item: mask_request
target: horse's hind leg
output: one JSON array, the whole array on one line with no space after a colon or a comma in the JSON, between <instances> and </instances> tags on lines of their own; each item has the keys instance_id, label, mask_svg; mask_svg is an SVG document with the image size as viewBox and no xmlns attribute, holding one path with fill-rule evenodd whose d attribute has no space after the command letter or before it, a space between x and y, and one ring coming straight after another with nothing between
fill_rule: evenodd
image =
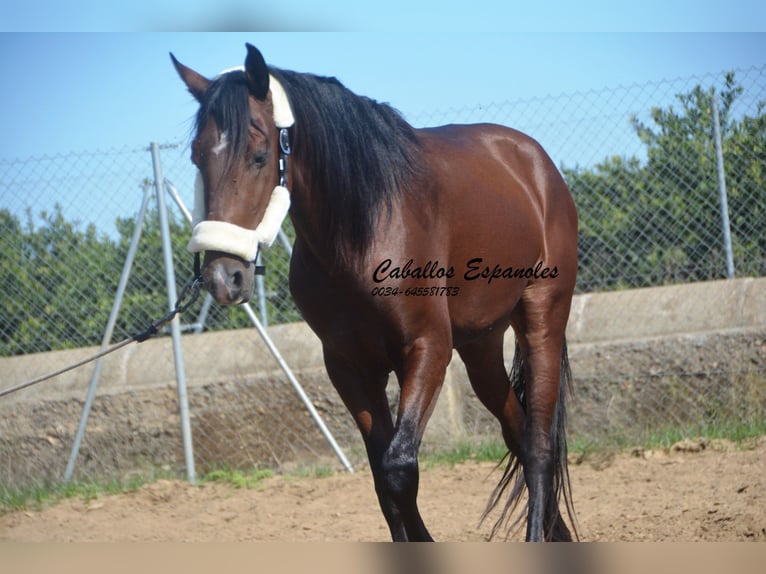
<instances>
[{"instance_id":1,"label":"horse's hind leg","mask_svg":"<svg viewBox=\"0 0 766 574\"><path fill-rule=\"evenodd\" d=\"M565 361L564 336L570 300L564 297L557 299L544 290L528 289L514 312L513 321L523 364L525 415L523 453L524 473L529 493L529 508L527 528L527 541L540 541L544 539L571 540L571 536L559 512L558 495L561 490L568 502L568 478L566 458L564 394L562 387L562 365Z\"/></svg>"},{"instance_id":2,"label":"horse's hind leg","mask_svg":"<svg viewBox=\"0 0 766 574\"><path fill-rule=\"evenodd\" d=\"M503 349L504 332L497 330L479 340L463 346L457 349L464 363L469 380L477 397L482 403L499 421L505 442L514 456L521 459L522 453L523 429L525 418L524 411L511 386L504 362Z\"/></svg>"},{"instance_id":3,"label":"horse's hind leg","mask_svg":"<svg viewBox=\"0 0 766 574\"><path fill-rule=\"evenodd\" d=\"M509 469L492 497L487 514L500 502L500 496L504 494L509 496L504 511L492 531L493 536L504 521L511 518L505 513L511 512L523 493L524 482L513 483L514 479L525 481L529 491L527 540L571 540L571 535L559 512L557 494L554 487L554 474L564 471L560 468L561 461L554 460L552 442L561 438L552 436L554 428L552 415L543 421L538 413L528 414L531 373L529 358L517 347L512 381L506 370L503 353L503 332L495 331L490 335L458 349L467 371L469 379L477 396L489 411L499 420L505 442L512 454L523 467L523 476L513 475L514 461L509 461ZM542 384L547 385L551 392L558 392L558 383L554 386L546 379ZM540 405L540 393L533 392L533 404ZM523 405L517 394L517 390L524 394ZM537 370L538 376L547 368L547 364ZM561 355L557 355L555 363L560 364ZM551 409L558 404L554 399L553 406L545 403ZM554 346L554 352L560 352L561 347ZM541 433L540 427L550 431ZM549 376L557 376L558 370Z\"/></svg>"},{"instance_id":4,"label":"horse's hind leg","mask_svg":"<svg viewBox=\"0 0 766 574\"><path fill-rule=\"evenodd\" d=\"M464 363L469 380L477 397L482 403L499 422L504 440L511 453L507 471L491 498L483 519L500 503L503 496L508 497L505 507L490 534L494 536L516 506L523 492L524 485L523 477L517 474L516 464L523 463L523 432L526 417L522 405L512 387L504 361L503 346L504 334L502 330L496 330L482 338L457 349ZM511 491L507 492L509 486Z\"/></svg>"}]
</instances>

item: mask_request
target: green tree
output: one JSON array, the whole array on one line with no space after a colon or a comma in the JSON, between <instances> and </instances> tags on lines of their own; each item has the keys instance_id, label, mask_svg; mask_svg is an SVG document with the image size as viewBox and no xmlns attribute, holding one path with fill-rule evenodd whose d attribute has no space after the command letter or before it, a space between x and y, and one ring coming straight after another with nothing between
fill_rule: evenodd
<instances>
[{"instance_id":1,"label":"green tree","mask_svg":"<svg viewBox=\"0 0 766 574\"><path fill-rule=\"evenodd\" d=\"M677 96L681 108L651 109L652 126L632 119L633 129L647 150L647 159L611 157L590 169L563 170L580 212L580 290L622 288L721 278L725 272L714 147L712 136L712 92L697 86L691 92ZM766 122L761 104L756 117L731 118L731 106L742 92L732 73L725 76L725 87L718 96L729 197L737 274L764 275L766 222L763 211L765 189L763 175Z\"/></svg>"},{"instance_id":2,"label":"green tree","mask_svg":"<svg viewBox=\"0 0 766 574\"><path fill-rule=\"evenodd\" d=\"M739 276L766 276L766 112L766 102L759 102L756 116L745 118L729 126L723 148L727 179L727 195L730 212L732 232L735 270Z\"/></svg>"},{"instance_id":3,"label":"green tree","mask_svg":"<svg viewBox=\"0 0 766 574\"><path fill-rule=\"evenodd\" d=\"M98 233L93 224L81 229L78 223L67 221L57 204L51 213L41 213L41 223L35 226L30 213L25 225L7 210L0 210L0 264L4 270L0 282L0 355L12 355L100 344L115 299L118 280L123 269L136 223L134 218L118 218L116 222L117 239ZM156 209L149 209L144 220L141 237L119 312L113 340L119 340L143 330L153 321L164 315L169 309L159 220ZM268 270L264 286L268 294L267 316L270 324L300 320L288 292L287 279L289 259L281 246L276 245L265 255ZM178 291L192 276L193 257L186 248L190 234L189 226L170 210L168 215L177 286ZM214 305L205 326L211 330L252 327L250 320L241 309ZM203 304L201 299L182 318L182 322L192 322Z\"/></svg>"},{"instance_id":4,"label":"green tree","mask_svg":"<svg viewBox=\"0 0 766 574\"><path fill-rule=\"evenodd\" d=\"M94 225L87 226L83 232L74 224L65 220L60 207L56 205L52 213L42 213L43 224L36 229L30 216L26 226L7 211L0 212L0 263L4 269L1 305L3 314L0 320L0 351L3 355L74 347L92 343L95 335L103 330L108 310L104 304L110 282L110 274L115 265L117 253L115 246L106 236L98 234Z\"/></svg>"},{"instance_id":5,"label":"green tree","mask_svg":"<svg viewBox=\"0 0 766 574\"><path fill-rule=\"evenodd\" d=\"M3 209L0 213L0 266L3 270L0 276L0 355L12 354L15 347L15 338L25 320L25 302L27 295L27 287L30 283L26 270L23 244L18 241L22 234L22 227L18 219L7 210Z\"/></svg>"}]
</instances>

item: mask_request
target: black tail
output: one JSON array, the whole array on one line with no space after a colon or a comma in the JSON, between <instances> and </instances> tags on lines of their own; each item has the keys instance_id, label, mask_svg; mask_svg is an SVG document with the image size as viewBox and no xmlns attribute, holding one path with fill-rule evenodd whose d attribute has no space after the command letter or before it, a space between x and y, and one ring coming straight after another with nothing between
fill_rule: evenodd
<instances>
[{"instance_id":1,"label":"black tail","mask_svg":"<svg viewBox=\"0 0 766 574\"><path fill-rule=\"evenodd\" d=\"M566 341L563 341L561 357L561 374L559 394L552 424L551 435L554 462L553 495L549 499L548 508L546 512L546 539L552 540L569 539L569 533L558 510L562 497L575 538L580 539L577 532L575 513L571 495L571 484L568 471L566 429L566 397L572 394L572 378L568 358ZM516 510L526 489L526 485L520 461L510 452L499 462L498 467L508 460L503 475L491 496L486 509L481 518L481 522L494 510L502 499L507 498L500 517L491 530L491 539L503 528L509 536L527 516L527 507L520 513L516 514ZM522 406L526 411L526 380L525 365L517 342L512 368L509 376L512 387ZM505 494L510 486L510 493Z\"/></svg>"}]
</instances>

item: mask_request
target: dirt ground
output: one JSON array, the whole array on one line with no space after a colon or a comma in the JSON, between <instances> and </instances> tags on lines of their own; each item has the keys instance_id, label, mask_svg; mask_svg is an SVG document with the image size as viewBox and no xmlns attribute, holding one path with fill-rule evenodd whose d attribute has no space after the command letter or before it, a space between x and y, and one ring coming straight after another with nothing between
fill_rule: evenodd
<instances>
[{"instance_id":1,"label":"dirt ground","mask_svg":"<svg viewBox=\"0 0 766 574\"><path fill-rule=\"evenodd\" d=\"M246 490L212 482L195 487L181 481L160 481L123 495L104 495L90 500L70 499L40 510L16 511L0 516L0 541L107 541L387 541L389 535L376 501L368 468L352 474L340 473L324 478L271 477ZM571 463L570 469L581 538L587 541L766 541L766 436L745 446L716 441L687 440L669 451L637 452ZM419 507L435 539L449 541L478 541L485 540L492 524L476 524L499 474L491 463L467 462L455 465L438 465L422 470Z\"/></svg>"}]
</instances>

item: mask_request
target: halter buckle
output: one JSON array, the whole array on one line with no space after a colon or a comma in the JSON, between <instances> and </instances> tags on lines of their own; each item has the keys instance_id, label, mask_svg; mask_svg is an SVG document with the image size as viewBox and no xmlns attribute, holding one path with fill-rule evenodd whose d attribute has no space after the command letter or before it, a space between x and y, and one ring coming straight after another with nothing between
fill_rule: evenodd
<instances>
[{"instance_id":1,"label":"halter buckle","mask_svg":"<svg viewBox=\"0 0 766 574\"><path fill-rule=\"evenodd\" d=\"M279 145L280 149L279 162L279 186L288 187L287 173L288 163L288 157L291 153L289 138L288 128L281 128L279 132Z\"/></svg>"},{"instance_id":2,"label":"halter buckle","mask_svg":"<svg viewBox=\"0 0 766 574\"><path fill-rule=\"evenodd\" d=\"M280 150L283 155L291 155L291 148L290 146L288 128L281 128L279 134L279 142Z\"/></svg>"}]
</instances>

